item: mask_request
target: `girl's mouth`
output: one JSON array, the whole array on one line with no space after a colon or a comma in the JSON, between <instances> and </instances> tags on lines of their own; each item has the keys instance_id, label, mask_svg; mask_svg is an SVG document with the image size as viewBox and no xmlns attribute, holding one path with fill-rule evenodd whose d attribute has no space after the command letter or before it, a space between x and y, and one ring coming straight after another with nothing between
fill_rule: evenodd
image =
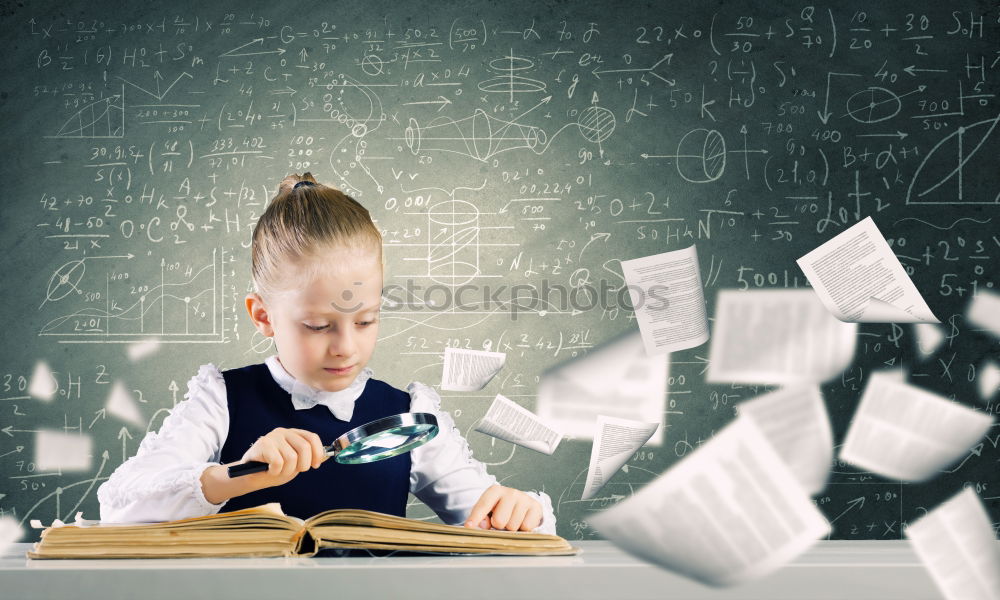
<instances>
[{"instance_id":1,"label":"girl's mouth","mask_svg":"<svg viewBox=\"0 0 1000 600\"><path fill-rule=\"evenodd\" d=\"M348 373L354 368L353 364L352 366L345 367L340 369L328 368L323 368L326 372L337 375L343 375Z\"/></svg>"}]
</instances>

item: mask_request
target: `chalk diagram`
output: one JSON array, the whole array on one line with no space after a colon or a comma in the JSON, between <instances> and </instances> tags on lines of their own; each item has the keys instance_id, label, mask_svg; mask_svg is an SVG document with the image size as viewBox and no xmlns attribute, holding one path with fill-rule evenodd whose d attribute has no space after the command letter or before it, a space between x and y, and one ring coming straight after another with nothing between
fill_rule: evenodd
<instances>
[{"instance_id":1,"label":"chalk diagram","mask_svg":"<svg viewBox=\"0 0 1000 600\"><path fill-rule=\"evenodd\" d=\"M989 178L979 175L995 173L1000 165L1000 145L994 132L1000 119L999 113L996 117L960 127L939 141L924 157L914 174L906 193L906 204L942 204L947 205L970 204L1000 204L1000 195L990 183ZM973 178L966 177L967 173L973 173Z\"/></svg>"},{"instance_id":2,"label":"chalk diagram","mask_svg":"<svg viewBox=\"0 0 1000 600\"><path fill-rule=\"evenodd\" d=\"M64 263L49 278L45 299L39 309L51 303L85 302L84 297L91 296L87 306L49 320L40 329L39 336L56 336L68 341L85 341L97 343L128 343L154 335L161 336L161 342L223 341L221 289L224 283L220 278L222 268L213 249L211 262L188 273L181 273L177 263L160 262L160 283L156 285L135 282L106 274L104 283L96 285L84 281L88 262L103 257L86 257ZM127 298L128 305L121 305L111 292L119 289L119 298ZM167 282L168 276L178 281Z\"/></svg>"},{"instance_id":3,"label":"chalk diagram","mask_svg":"<svg viewBox=\"0 0 1000 600\"><path fill-rule=\"evenodd\" d=\"M547 88L545 82L518 74L534 69L534 61L527 58L515 56L512 48L508 55L500 58L494 59L489 62L488 69L498 74L494 77L478 83L478 89L483 92L508 94L511 103L514 99L514 94L531 93L545 93Z\"/></svg>"},{"instance_id":4,"label":"chalk diagram","mask_svg":"<svg viewBox=\"0 0 1000 600\"><path fill-rule=\"evenodd\" d=\"M328 89L337 89L336 98L336 106L330 109L330 119L300 119L304 121L335 122L347 127L349 131L338 140L331 151L330 158L330 166L346 185L354 189L360 189L361 179L369 179L381 194L384 190L384 186L376 176L368 162L388 159L389 157L369 156L367 136L376 131L386 119L381 99L371 88L346 75L342 75L341 82L327 85Z\"/></svg>"},{"instance_id":5,"label":"chalk diagram","mask_svg":"<svg viewBox=\"0 0 1000 600\"><path fill-rule=\"evenodd\" d=\"M591 105L580 112L575 122L564 125L550 136L540 127L522 123L521 119L539 107L549 103L551 95L521 114L508 120L493 116L478 108L469 116L457 120L449 117L438 117L424 125L411 117L404 133L404 142L413 155L431 151L459 154L482 162L489 162L499 154L513 150L528 149L539 155L543 154L559 134L568 127L575 127L584 139L599 146L600 153L603 157L603 144L615 131L616 119L610 110L596 105Z\"/></svg>"},{"instance_id":6,"label":"chalk diagram","mask_svg":"<svg viewBox=\"0 0 1000 600\"><path fill-rule=\"evenodd\" d=\"M749 154L767 154L767 149L747 149L747 136L744 132L744 145L742 149L727 150L727 145L724 137L718 130L701 128L689 130L678 142L674 154L639 154L644 159L666 159L673 160L677 171L681 178L690 183L703 184L718 180L725 172L728 154L744 154L744 166L749 178Z\"/></svg>"},{"instance_id":7,"label":"chalk diagram","mask_svg":"<svg viewBox=\"0 0 1000 600\"><path fill-rule=\"evenodd\" d=\"M121 92L85 105L64 121L61 127L55 135L45 137L64 138L93 139L122 139L125 135L125 96L123 83Z\"/></svg>"},{"instance_id":8,"label":"chalk diagram","mask_svg":"<svg viewBox=\"0 0 1000 600\"><path fill-rule=\"evenodd\" d=\"M859 123L871 124L881 122L890 119L898 114L903 106L899 96L888 89L873 86L857 92L848 98L846 105L847 110L846 114Z\"/></svg>"}]
</instances>

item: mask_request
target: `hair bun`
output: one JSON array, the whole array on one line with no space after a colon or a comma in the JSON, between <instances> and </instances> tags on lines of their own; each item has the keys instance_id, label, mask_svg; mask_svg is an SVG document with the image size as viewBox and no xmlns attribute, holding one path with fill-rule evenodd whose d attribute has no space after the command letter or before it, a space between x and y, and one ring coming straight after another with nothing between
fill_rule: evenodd
<instances>
[{"instance_id":1,"label":"hair bun","mask_svg":"<svg viewBox=\"0 0 1000 600\"><path fill-rule=\"evenodd\" d=\"M298 188L302 186L313 186L317 184L311 181L299 181L293 186L293 190Z\"/></svg>"}]
</instances>

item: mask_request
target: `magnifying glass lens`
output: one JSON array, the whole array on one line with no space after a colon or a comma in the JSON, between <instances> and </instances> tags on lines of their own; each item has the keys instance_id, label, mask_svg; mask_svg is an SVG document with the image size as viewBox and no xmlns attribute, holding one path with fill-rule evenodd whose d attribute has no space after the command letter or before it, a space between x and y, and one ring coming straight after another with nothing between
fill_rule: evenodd
<instances>
[{"instance_id":1,"label":"magnifying glass lens","mask_svg":"<svg viewBox=\"0 0 1000 600\"><path fill-rule=\"evenodd\" d=\"M338 462L345 464L361 464L392 457L406 452L413 448L427 442L428 438L436 435L437 429L436 424L422 423L420 424L400 425L377 432L356 441L339 452L334 459Z\"/></svg>"}]
</instances>

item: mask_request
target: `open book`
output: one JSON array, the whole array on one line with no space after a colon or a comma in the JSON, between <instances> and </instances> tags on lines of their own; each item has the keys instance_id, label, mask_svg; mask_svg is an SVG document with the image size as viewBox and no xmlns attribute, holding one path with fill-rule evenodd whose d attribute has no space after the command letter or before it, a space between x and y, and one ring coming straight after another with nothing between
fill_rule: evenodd
<instances>
[{"instance_id":1,"label":"open book","mask_svg":"<svg viewBox=\"0 0 1000 600\"><path fill-rule=\"evenodd\" d=\"M419 521L365 510L339 509L322 512L304 521L284 514L277 502L260 506L212 515L158 523L70 525L48 527L41 534L41 538L27 554L28 558L139 558L311 556L326 548L387 550L436 553L543 555L574 555L579 551L561 537L544 534L475 529Z\"/></svg>"}]
</instances>

